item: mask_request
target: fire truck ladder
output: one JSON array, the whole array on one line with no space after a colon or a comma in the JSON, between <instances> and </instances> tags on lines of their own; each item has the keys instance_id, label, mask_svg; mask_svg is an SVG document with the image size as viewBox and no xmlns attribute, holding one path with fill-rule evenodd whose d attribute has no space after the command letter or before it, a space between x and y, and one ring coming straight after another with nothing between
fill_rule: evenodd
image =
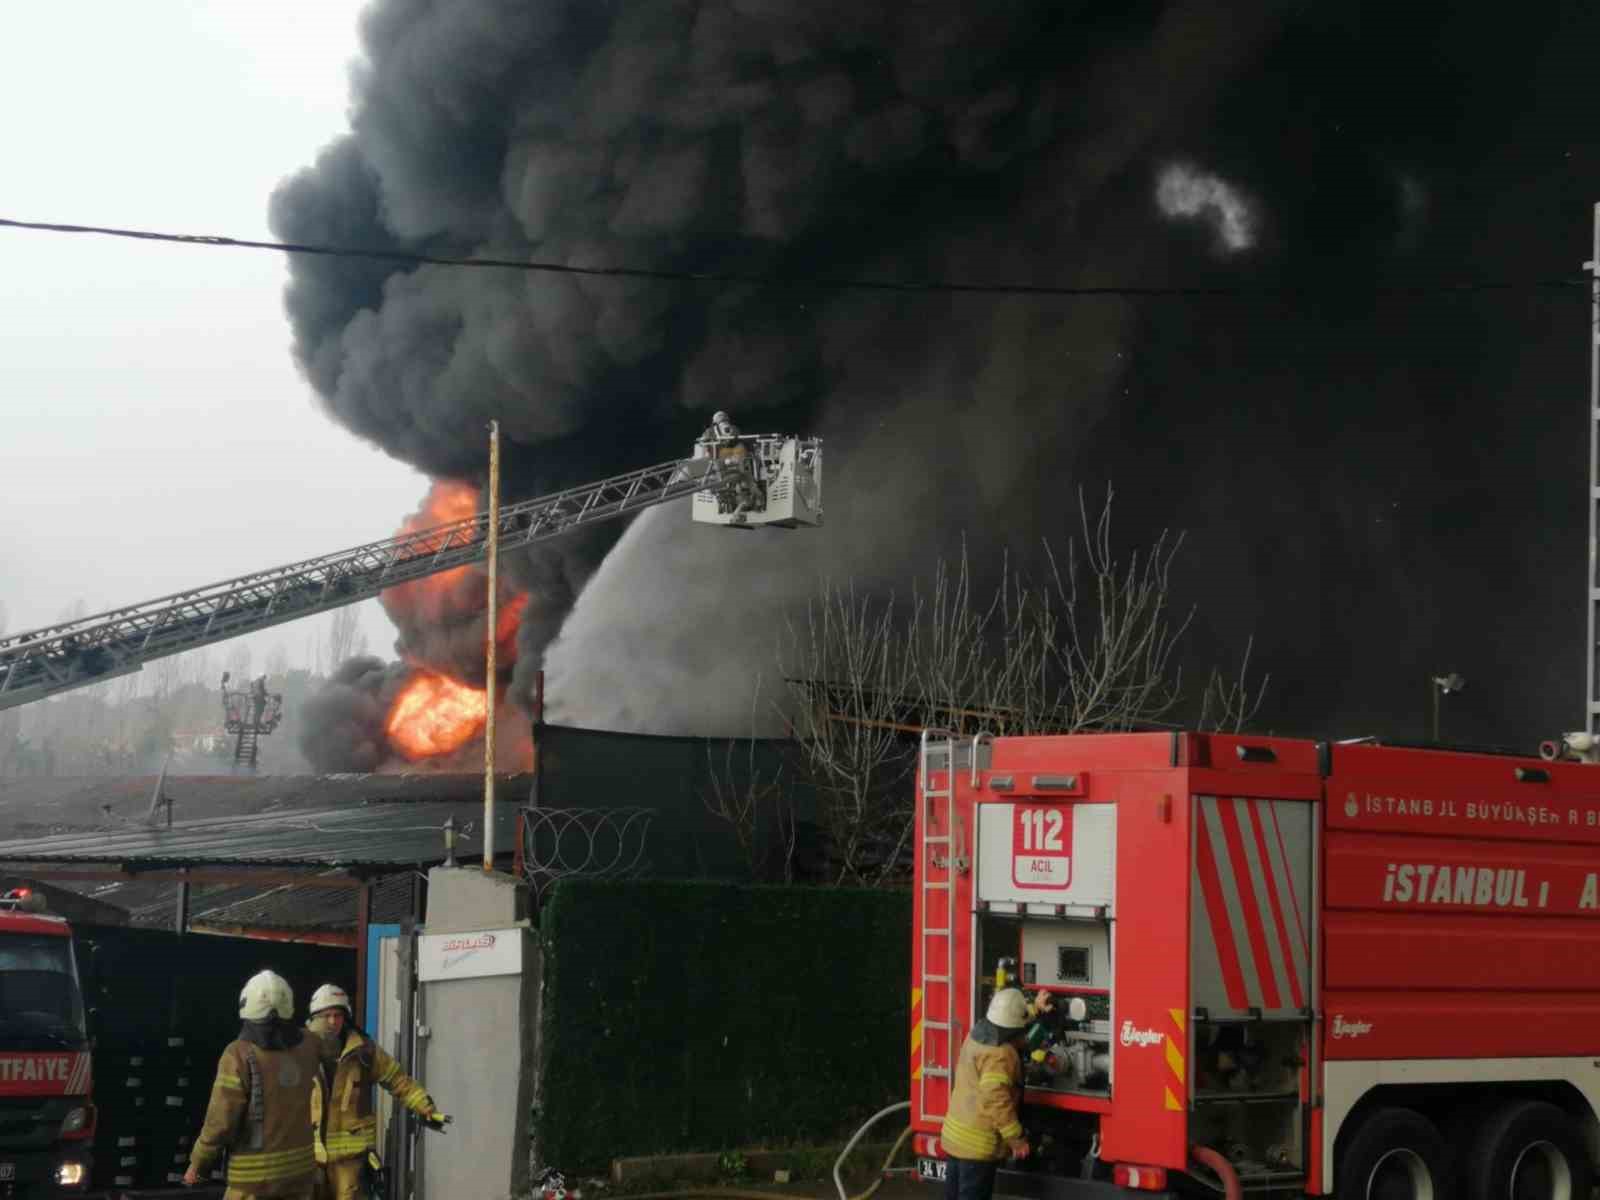
<instances>
[{"instance_id":1,"label":"fire truck ladder","mask_svg":"<svg viewBox=\"0 0 1600 1200\"><path fill-rule=\"evenodd\" d=\"M257 763L259 731L254 725L242 727L237 736L233 761L235 766L254 770Z\"/></svg>"},{"instance_id":2,"label":"fire truck ladder","mask_svg":"<svg viewBox=\"0 0 1600 1200\"><path fill-rule=\"evenodd\" d=\"M139 670L146 662L371 598L391 587L485 558L489 529L487 512L461 520L122 608L0 639L0 710ZM575 529L624 516L733 481L737 469L716 458L676 460L499 509L499 547L508 550L557 537Z\"/></svg>"},{"instance_id":3,"label":"fire truck ladder","mask_svg":"<svg viewBox=\"0 0 1600 1200\"><path fill-rule=\"evenodd\" d=\"M956 1049L954 996L952 990L955 920L953 814L955 768L955 733L940 729L923 729L919 757L920 787L924 806L918 852L922 910L920 955L921 961L922 1033L917 1053L919 1100L918 1111L923 1118L940 1115L928 1112L928 1079L952 1079ZM932 784L931 752L944 755L944 785L936 789ZM940 1062L931 1050L931 1032L944 1033L945 1061ZM943 945L943 972L930 970L930 961L935 947ZM933 1001L936 994L944 997L941 1005ZM942 921L935 915L942 909Z\"/></svg>"}]
</instances>

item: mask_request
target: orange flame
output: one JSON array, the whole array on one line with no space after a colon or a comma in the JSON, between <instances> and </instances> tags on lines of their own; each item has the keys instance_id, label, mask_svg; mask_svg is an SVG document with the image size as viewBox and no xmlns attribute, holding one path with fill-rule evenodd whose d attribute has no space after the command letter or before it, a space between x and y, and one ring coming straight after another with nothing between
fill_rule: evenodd
<instances>
[{"instance_id":1,"label":"orange flame","mask_svg":"<svg viewBox=\"0 0 1600 1200\"><path fill-rule=\"evenodd\" d=\"M479 735L485 727L487 718L487 697L485 691L468 687L441 675L420 671L401 691L392 705L386 725L389 740L407 759L414 761L453 752Z\"/></svg>"},{"instance_id":2,"label":"orange flame","mask_svg":"<svg viewBox=\"0 0 1600 1200\"><path fill-rule=\"evenodd\" d=\"M471 517L478 510L479 490L471 485L449 480L434 480L418 510L403 521L398 534L408 534ZM391 587L382 593L381 601L393 616L403 609L436 614L448 607L456 588L471 573L471 568L462 566Z\"/></svg>"},{"instance_id":3,"label":"orange flame","mask_svg":"<svg viewBox=\"0 0 1600 1200\"><path fill-rule=\"evenodd\" d=\"M484 612L487 604L487 582L484 573L470 566L461 566L391 587L381 593L380 601L388 615L403 630L459 623ZM399 534L413 533L470 517L479 510L480 491L472 485L450 480L434 480L417 511L404 519ZM496 634L497 656L503 668L515 663L517 652L516 640L522 612L529 601L526 593L519 591L502 576Z\"/></svg>"},{"instance_id":4,"label":"orange flame","mask_svg":"<svg viewBox=\"0 0 1600 1200\"><path fill-rule=\"evenodd\" d=\"M502 668L515 661L517 652L516 639L523 611L527 605L529 598L527 593L519 592L501 600L498 608L496 640L498 663Z\"/></svg>"}]
</instances>

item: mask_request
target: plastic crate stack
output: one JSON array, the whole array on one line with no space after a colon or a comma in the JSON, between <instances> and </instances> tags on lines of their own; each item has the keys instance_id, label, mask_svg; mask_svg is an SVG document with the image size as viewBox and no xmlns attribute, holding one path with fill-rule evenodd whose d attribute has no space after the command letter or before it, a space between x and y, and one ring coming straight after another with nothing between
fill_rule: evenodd
<instances>
[{"instance_id":1,"label":"plastic crate stack","mask_svg":"<svg viewBox=\"0 0 1600 1200\"><path fill-rule=\"evenodd\" d=\"M94 1152L94 1188L168 1187L181 1184L195 1136L200 1130L209 1096L212 1067L197 1065L184 1037L177 1035L97 1048L95 1088L98 1116Z\"/></svg>"}]
</instances>

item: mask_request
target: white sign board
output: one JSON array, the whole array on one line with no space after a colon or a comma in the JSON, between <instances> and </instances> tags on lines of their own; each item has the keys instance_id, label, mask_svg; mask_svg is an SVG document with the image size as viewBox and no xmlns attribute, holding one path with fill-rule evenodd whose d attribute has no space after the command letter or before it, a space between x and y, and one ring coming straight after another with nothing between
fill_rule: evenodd
<instances>
[{"instance_id":1,"label":"white sign board","mask_svg":"<svg viewBox=\"0 0 1600 1200\"><path fill-rule=\"evenodd\" d=\"M524 931L518 927L498 930L443 934L424 934L418 938L418 978L424 982L519 974L522 970Z\"/></svg>"},{"instance_id":2,"label":"white sign board","mask_svg":"<svg viewBox=\"0 0 1600 1200\"><path fill-rule=\"evenodd\" d=\"M987 901L1109 906L1114 899L1115 805L1042 799L979 805L978 897Z\"/></svg>"}]
</instances>

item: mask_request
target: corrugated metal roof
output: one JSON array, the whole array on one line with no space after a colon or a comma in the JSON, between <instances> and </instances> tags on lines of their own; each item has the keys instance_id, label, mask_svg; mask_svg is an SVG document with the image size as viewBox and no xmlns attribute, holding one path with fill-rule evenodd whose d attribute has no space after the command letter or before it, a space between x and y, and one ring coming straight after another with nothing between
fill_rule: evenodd
<instances>
[{"instance_id":1,"label":"corrugated metal roof","mask_svg":"<svg viewBox=\"0 0 1600 1200\"><path fill-rule=\"evenodd\" d=\"M206 889L205 893L191 898L190 921L192 925L233 926L280 930L353 930L357 924L357 898L354 890L288 885L270 889Z\"/></svg>"},{"instance_id":2,"label":"corrugated metal roof","mask_svg":"<svg viewBox=\"0 0 1600 1200\"><path fill-rule=\"evenodd\" d=\"M147 867L159 865L263 865L339 867L382 867L440 862L445 856L443 828L447 819L453 819L457 835L456 851L464 859L482 853L482 802L379 802L337 809L275 812L174 822L171 827L129 824L124 827L0 841L0 863L135 863ZM496 848L511 851L519 798L508 798L496 808Z\"/></svg>"},{"instance_id":3,"label":"corrugated metal roof","mask_svg":"<svg viewBox=\"0 0 1600 1200\"><path fill-rule=\"evenodd\" d=\"M341 808L379 802L410 800L470 802L482 796L482 774L411 772L283 776L167 775L162 793L173 800L173 817L183 820L250 815L274 811ZM0 777L0 837L9 838L142 826L150 807L157 777ZM528 799L532 776L527 774L497 775L497 795L514 804Z\"/></svg>"},{"instance_id":4,"label":"corrugated metal roof","mask_svg":"<svg viewBox=\"0 0 1600 1200\"><path fill-rule=\"evenodd\" d=\"M357 923L357 894L353 888L333 888L295 883L276 884L242 883L191 886L189 901L190 922L195 925L236 926L286 931L353 931ZM134 926L171 928L176 917L179 884L170 879L144 880L136 878L129 880L93 881L62 880L46 885L56 892L71 892L124 912ZM370 916L375 923L398 921L412 915L414 899L412 889L416 864L386 869L374 879ZM329 872L303 871L308 877Z\"/></svg>"}]
</instances>

